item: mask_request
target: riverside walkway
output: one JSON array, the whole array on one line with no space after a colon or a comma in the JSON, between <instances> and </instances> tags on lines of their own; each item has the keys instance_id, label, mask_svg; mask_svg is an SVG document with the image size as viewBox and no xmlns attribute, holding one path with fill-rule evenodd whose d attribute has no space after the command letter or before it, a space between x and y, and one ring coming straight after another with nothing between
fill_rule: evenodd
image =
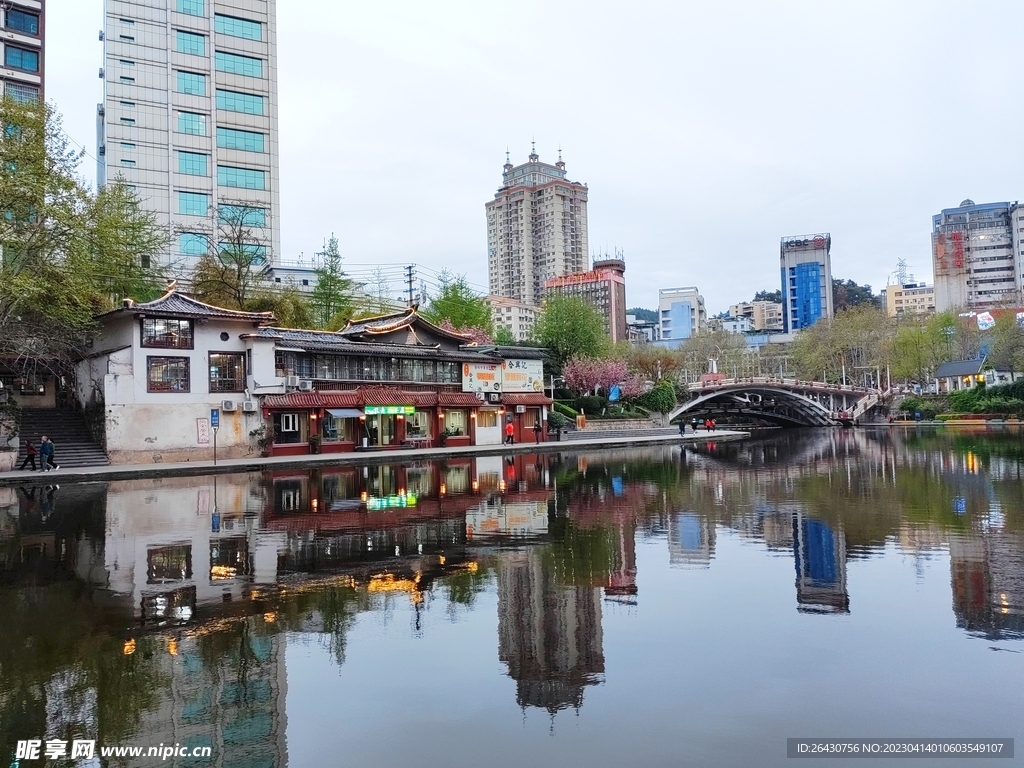
<instances>
[{"instance_id":1,"label":"riverside walkway","mask_svg":"<svg viewBox=\"0 0 1024 768\"><path fill-rule=\"evenodd\" d=\"M576 439L569 441L527 442L514 445L498 445L362 451L299 456L251 457L190 462L112 465L54 470L49 472L15 471L0 473L0 487L120 480L143 478L174 477L333 466L401 463L459 457L503 455L545 452L579 452L583 450L654 445L717 442L740 440L750 436L749 432L722 429L717 431L666 435L616 437L596 436L592 439Z\"/></svg>"}]
</instances>

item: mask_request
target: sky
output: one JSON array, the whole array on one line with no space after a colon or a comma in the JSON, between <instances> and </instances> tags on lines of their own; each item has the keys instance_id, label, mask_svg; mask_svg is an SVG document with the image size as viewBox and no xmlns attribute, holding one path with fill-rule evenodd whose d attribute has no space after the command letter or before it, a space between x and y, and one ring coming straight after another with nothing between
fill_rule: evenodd
<instances>
[{"instance_id":1,"label":"sky","mask_svg":"<svg viewBox=\"0 0 1024 768\"><path fill-rule=\"evenodd\" d=\"M554 162L560 145L570 179L589 184L589 238L592 255L625 252L628 306L657 307L658 288L697 285L711 314L779 284L779 239L788 235L831 232L833 276L882 287L903 257L916 278L930 280L930 216L970 198L980 203L1024 199L1024 159L1020 139L1024 113L1018 34L1024 30L1024 2L876 2L621 2L558 0L487 3L476 0L278 0L282 231L282 261L309 260L332 233L354 275L378 265L416 264L427 278L447 267L484 291L487 284L485 204L499 187L507 147L515 164L525 162L533 139L542 160ZM95 155L95 106L100 100L102 0L48 0L46 88L73 139ZM94 180L96 164L88 157L82 174Z\"/></svg>"}]
</instances>

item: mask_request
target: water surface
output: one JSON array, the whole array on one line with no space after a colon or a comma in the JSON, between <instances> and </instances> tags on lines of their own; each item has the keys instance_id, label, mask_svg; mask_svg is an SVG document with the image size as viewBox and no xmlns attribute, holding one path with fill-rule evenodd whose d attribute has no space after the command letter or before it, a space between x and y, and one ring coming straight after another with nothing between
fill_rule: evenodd
<instances>
[{"instance_id":1,"label":"water surface","mask_svg":"<svg viewBox=\"0 0 1024 768\"><path fill-rule=\"evenodd\" d=\"M350 467L0 491L0 751L10 765L18 739L97 739L101 745L209 745L213 759L109 761L108 765L350 766L786 765L786 737L1019 737L1024 715L1024 444L1017 433L882 430L788 432L748 442ZM914 765L954 765L956 760L915 760Z\"/></svg>"}]
</instances>

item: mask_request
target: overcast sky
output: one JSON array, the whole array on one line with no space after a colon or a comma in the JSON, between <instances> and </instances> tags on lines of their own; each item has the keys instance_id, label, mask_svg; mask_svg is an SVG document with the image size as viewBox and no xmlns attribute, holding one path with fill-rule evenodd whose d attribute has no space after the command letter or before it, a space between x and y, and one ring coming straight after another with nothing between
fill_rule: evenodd
<instances>
[{"instance_id":1,"label":"overcast sky","mask_svg":"<svg viewBox=\"0 0 1024 768\"><path fill-rule=\"evenodd\" d=\"M1024 2L877 2L559 2L278 0L283 258L309 257L333 231L354 271L363 265L420 263L433 271L448 266L482 287L487 284L485 205L499 185L507 145L516 164L525 161L533 137L542 160L554 162L560 143L570 179L590 185L589 234L592 253L625 251L628 304L655 308L658 288L697 284L713 313L779 284L778 245L780 236L831 231L834 276L870 283L877 292L903 256L917 277L930 280L930 216L965 199L983 202L1024 199L1021 38L1024 29ZM102 0L48 0L47 89L73 138L95 155L95 105L100 99ZM83 170L94 179L91 159Z\"/></svg>"}]
</instances>

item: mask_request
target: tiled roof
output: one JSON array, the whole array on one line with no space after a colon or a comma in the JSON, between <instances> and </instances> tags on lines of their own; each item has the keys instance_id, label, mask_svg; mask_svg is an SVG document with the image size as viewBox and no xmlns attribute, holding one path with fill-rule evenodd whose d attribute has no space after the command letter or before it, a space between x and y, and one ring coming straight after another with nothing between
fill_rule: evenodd
<instances>
[{"instance_id":1,"label":"tiled roof","mask_svg":"<svg viewBox=\"0 0 1024 768\"><path fill-rule=\"evenodd\" d=\"M475 394L470 392L439 392L437 395L437 405L445 407L476 407L482 404Z\"/></svg>"},{"instance_id":2,"label":"tiled roof","mask_svg":"<svg viewBox=\"0 0 1024 768\"><path fill-rule=\"evenodd\" d=\"M969 360L953 361L945 363L939 366L935 373L935 378L948 378L980 374L985 362L984 358L983 359Z\"/></svg>"},{"instance_id":3,"label":"tiled roof","mask_svg":"<svg viewBox=\"0 0 1024 768\"><path fill-rule=\"evenodd\" d=\"M275 319L272 312L248 312L209 305L177 292L173 287L161 297L150 302L136 303L126 300L125 304L118 308L99 315L98 317L110 316L120 313L140 315L155 315L196 318L210 317L264 324L272 323Z\"/></svg>"},{"instance_id":4,"label":"tiled roof","mask_svg":"<svg viewBox=\"0 0 1024 768\"><path fill-rule=\"evenodd\" d=\"M276 340L284 346L299 348L307 352L364 354L401 357L415 357L472 361L484 358L491 362L495 356L485 350L463 349L456 351L441 350L435 346L423 346L362 341L345 337L342 333L270 327L260 327L254 334L259 337Z\"/></svg>"},{"instance_id":5,"label":"tiled roof","mask_svg":"<svg viewBox=\"0 0 1024 768\"><path fill-rule=\"evenodd\" d=\"M422 317L412 306L403 312L383 316L352 321L343 329L338 332L342 335L347 336L376 335L394 332L406 327L418 325L424 326L432 332L462 342L466 342L470 339L470 335L446 330L434 324Z\"/></svg>"},{"instance_id":6,"label":"tiled roof","mask_svg":"<svg viewBox=\"0 0 1024 768\"><path fill-rule=\"evenodd\" d=\"M552 399L541 393L511 393L502 395L502 403L508 405L552 405Z\"/></svg>"}]
</instances>

